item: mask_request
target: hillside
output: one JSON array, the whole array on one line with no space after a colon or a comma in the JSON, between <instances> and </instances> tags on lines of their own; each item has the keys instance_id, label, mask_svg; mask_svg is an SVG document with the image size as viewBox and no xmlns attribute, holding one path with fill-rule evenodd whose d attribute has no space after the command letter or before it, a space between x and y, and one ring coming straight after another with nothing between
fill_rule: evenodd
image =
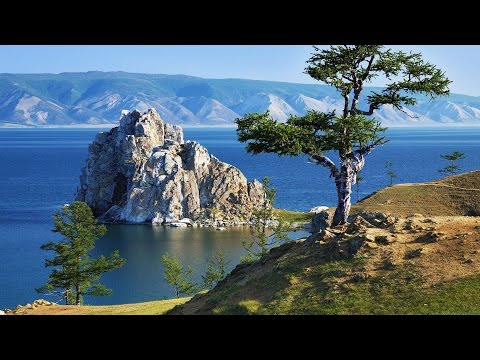
<instances>
[{"instance_id":1,"label":"hillside","mask_svg":"<svg viewBox=\"0 0 480 360\"><path fill-rule=\"evenodd\" d=\"M449 215L480 215L480 171L473 171L471 172L445 178L437 181L415 184L401 184L392 186L379 190L352 207L353 213L363 210L368 211L378 211L398 216L405 216L415 213L420 213L427 216L438 215L448 216Z\"/></svg>"},{"instance_id":2,"label":"hillside","mask_svg":"<svg viewBox=\"0 0 480 360\"><path fill-rule=\"evenodd\" d=\"M248 112L262 112L268 109L275 118L284 121L292 114L301 115L311 109L325 111L340 109L342 103L338 94L330 87L318 84L301 84L267 81L236 79L207 79L183 75L139 74L120 72L100 72L93 71L84 73L38 74L0 74L0 127L16 127L91 125L113 124L118 122L121 110L132 110L136 108L142 112L151 107L155 107L166 122L190 126L233 126L236 118ZM412 117L386 106L374 115L386 125L404 126L446 124L480 124L480 98L455 94L447 98L441 98L431 102L423 96L419 96L417 106L406 109ZM374 88L367 88L367 94Z\"/></svg>"},{"instance_id":3,"label":"hillside","mask_svg":"<svg viewBox=\"0 0 480 360\"><path fill-rule=\"evenodd\" d=\"M266 257L251 264L240 265L214 289L206 294L197 295L190 301L173 309L169 314L480 314L478 299L480 295L480 217L468 216L442 216L435 214L436 204L440 201L439 212L462 213L478 201L476 193L480 179L480 170L444 179L435 183L396 186L382 190L362 202L356 210L362 206L367 209L384 211L387 207L394 216L377 213L364 213L356 217L351 225L328 230L297 241L287 243L270 251Z\"/></svg>"},{"instance_id":4,"label":"hillside","mask_svg":"<svg viewBox=\"0 0 480 360\"><path fill-rule=\"evenodd\" d=\"M479 239L480 219L473 217L416 217L396 221L391 229L384 229L372 226L349 234L327 233L289 243L273 250L265 258L250 265L240 265L214 289L206 294L198 295L183 305L175 307L169 314L460 314L469 313L480 314L478 299L480 295L480 250Z\"/></svg>"}]
</instances>

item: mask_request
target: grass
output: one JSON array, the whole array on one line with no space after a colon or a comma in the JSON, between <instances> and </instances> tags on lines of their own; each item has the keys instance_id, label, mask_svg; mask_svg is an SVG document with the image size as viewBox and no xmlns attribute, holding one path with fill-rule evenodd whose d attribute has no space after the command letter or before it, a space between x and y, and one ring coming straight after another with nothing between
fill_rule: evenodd
<instances>
[{"instance_id":1,"label":"grass","mask_svg":"<svg viewBox=\"0 0 480 360\"><path fill-rule=\"evenodd\" d=\"M473 314L480 314L480 274L474 275L430 286L420 269L411 260L400 264L380 267L374 272L364 270L371 266L370 256L363 255L337 260L327 260L319 253L312 253L311 248L303 248L300 244L294 252L288 251L278 258L252 264L247 268L238 271L224 284L205 296L204 305L195 308L201 313L236 315L316 314L320 315L339 314Z\"/></svg>"},{"instance_id":2,"label":"grass","mask_svg":"<svg viewBox=\"0 0 480 360\"><path fill-rule=\"evenodd\" d=\"M378 211L388 213L398 216L406 216L415 213L420 213L427 216L474 215L480 214L480 177L480 171L473 171L471 172L449 177L433 182L418 184L395 185L385 188L374 193L363 200L359 203L352 206L352 213L358 212L363 210L368 211Z\"/></svg>"},{"instance_id":3,"label":"grass","mask_svg":"<svg viewBox=\"0 0 480 360\"><path fill-rule=\"evenodd\" d=\"M440 285L433 289L423 292L423 303L419 302L417 308L412 308L412 313L425 314L480 314L480 276L478 275Z\"/></svg>"},{"instance_id":4,"label":"grass","mask_svg":"<svg viewBox=\"0 0 480 360\"><path fill-rule=\"evenodd\" d=\"M214 308L213 313L219 314L361 314L480 314L480 275L449 282L433 288L422 288L422 276L413 267L404 267L394 270L385 270L382 275L363 282L336 284L335 278L351 269L353 263L349 261L338 261L320 266L311 272L308 277L299 280L302 276L290 276L289 286L277 288L272 298L263 302L258 299L244 299L233 305L220 304ZM260 278L259 284L265 280ZM357 261L354 266L359 266ZM268 282L271 286L275 283Z\"/></svg>"},{"instance_id":5,"label":"grass","mask_svg":"<svg viewBox=\"0 0 480 360\"><path fill-rule=\"evenodd\" d=\"M313 216L313 213L304 212L300 212L290 211L282 209L274 209L274 214L279 220L283 220L284 222L293 223L310 223Z\"/></svg>"},{"instance_id":6,"label":"grass","mask_svg":"<svg viewBox=\"0 0 480 360\"><path fill-rule=\"evenodd\" d=\"M301 272L292 267L284 275L276 273L267 273L260 278L251 280L247 287L254 285L256 291L235 303L226 299L239 293L245 292L246 288L235 284L226 291L209 301L213 314L243 315L260 314L480 314L480 274L427 288L422 287L423 281L422 276L414 267L409 265L383 271L380 275L363 281L338 283L337 279L352 271L361 268L366 260L361 258L355 259L328 262L311 268L307 277L303 268ZM160 315L177 305L185 303L189 298L107 306L58 306L55 314L78 315ZM265 296L265 292L270 292L272 296ZM53 311L55 307L44 307Z\"/></svg>"},{"instance_id":7,"label":"grass","mask_svg":"<svg viewBox=\"0 0 480 360\"><path fill-rule=\"evenodd\" d=\"M160 315L171 309L177 305L182 304L191 299L187 298L173 299L147 302L127 304L102 306L67 306L63 305L55 306L45 306L35 309L34 314L57 315Z\"/></svg>"},{"instance_id":8,"label":"grass","mask_svg":"<svg viewBox=\"0 0 480 360\"><path fill-rule=\"evenodd\" d=\"M92 315L111 315L115 314L122 315L149 315L162 314L171 309L177 305L182 304L191 298L181 298L179 299L173 299L156 301L139 303L117 305L107 306L90 306L86 307L87 312Z\"/></svg>"}]
</instances>

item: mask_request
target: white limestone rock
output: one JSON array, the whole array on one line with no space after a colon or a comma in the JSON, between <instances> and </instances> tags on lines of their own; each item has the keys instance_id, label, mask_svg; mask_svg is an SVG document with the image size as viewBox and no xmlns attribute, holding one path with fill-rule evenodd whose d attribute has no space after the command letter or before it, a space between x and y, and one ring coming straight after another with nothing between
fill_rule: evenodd
<instances>
[{"instance_id":1,"label":"white limestone rock","mask_svg":"<svg viewBox=\"0 0 480 360\"><path fill-rule=\"evenodd\" d=\"M318 207L314 207L309 210L310 213L319 213L325 211L326 211L330 208L326 206L316 206Z\"/></svg>"},{"instance_id":2,"label":"white limestone rock","mask_svg":"<svg viewBox=\"0 0 480 360\"><path fill-rule=\"evenodd\" d=\"M191 227L194 222L200 223L214 220L230 225L243 224L249 221L255 208L263 203L265 196L262 184L255 180L249 183L240 170L210 155L207 150L197 142L184 141L181 127L164 123L154 108L142 114L136 110L124 114L120 120L120 126L98 134L89 148L89 154L86 165L81 171L80 184L77 190L76 200L86 202L92 209L95 215L105 222L150 223L155 225L181 223Z\"/></svg>"}]
</instances>

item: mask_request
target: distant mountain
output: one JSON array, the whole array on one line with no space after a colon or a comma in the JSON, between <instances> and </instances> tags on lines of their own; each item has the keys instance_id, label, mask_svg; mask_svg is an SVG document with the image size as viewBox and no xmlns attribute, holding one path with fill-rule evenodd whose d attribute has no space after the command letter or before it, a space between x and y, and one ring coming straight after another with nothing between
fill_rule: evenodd
<instances>
[{"instance_id":1,"label":"distant mountain","mask_svg":"<svg viewBox=\"0 0 480 360\"><path fill-rule=\"evenodd\" d=\"M183 75L137 74L121 72L87 72L83 73L40 74L0 74L0 126L65 126L86 125L95 126L117 122L122 109L131 110L136 108L142 111L154 106L166 122L191 126L233 126L236 118L251 112L263 112L268 109L274 118L284 122L291 115L302 115L310 109L322 111L342 110L342 100L333 88L323 85L237 79L207 79ZM404 126L446 124L480 124L480 97L453 94L447 98L441 98L431 102L424 96L419 96L417 107L407 107L403 113L386 105L374 116L388 126Z\"/></svg>"}]
</instances>

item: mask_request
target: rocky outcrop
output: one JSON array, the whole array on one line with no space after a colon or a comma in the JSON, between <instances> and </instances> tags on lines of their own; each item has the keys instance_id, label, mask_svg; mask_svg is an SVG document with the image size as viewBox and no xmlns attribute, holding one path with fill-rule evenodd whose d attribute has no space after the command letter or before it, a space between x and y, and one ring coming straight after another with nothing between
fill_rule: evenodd
<instances>
[{"instance_id":1,"label":"rocky outcrop","mask_svg":"<svg viewBox=\"0 0 480 360\"><path fill-rule=\"evenodd\" d=\"M166 224L188 224L216 223L222 225L242 224L249 221L255 208L263 203L265 196L262 184L255 180L249 183L243 174L237 168L221 161L208 153L207 149L196 142L184 141L181 127L164 123L154 108L142 114L136 110L129 113L123 113L119 126L112 129L108 132L100 132L89 147L89 154L86 165L81 171L80 185L77 191L76 200L86 202L92 209L95 215L105 222L116 222Z\"/></svg>"},{"instance_id":2,"label":"rocky outcrop","mask_svg":"<svg viewBox=\"0 0 480 360\"><path fill-rule=\"evenodd\" d=\"M322 210L320 211L315 213L311 221L310 231L313 233L318 232L322 230L328 229L333 219L333 213L328 211L329 210Z\"/></svg>"}]
</instances>

